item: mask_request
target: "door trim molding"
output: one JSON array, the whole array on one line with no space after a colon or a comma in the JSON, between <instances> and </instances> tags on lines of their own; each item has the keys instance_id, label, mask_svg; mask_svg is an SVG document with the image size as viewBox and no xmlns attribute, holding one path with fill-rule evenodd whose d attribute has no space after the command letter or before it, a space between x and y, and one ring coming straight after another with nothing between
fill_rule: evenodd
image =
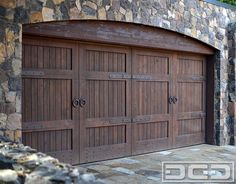
<instances>
[{"instance_id":1,"label":"door trim molding","mask_svg":"<svg viewBox=\"0 0 236 184\"><path fill-rule=\"evenodd\" d=\"M132 23L116 22L112 21L80 20L72 21L64 21L48 22L32 24L27 24L23 25L23 33L29 35L46 36L58 38L64 38L68 39L77 40L99 42L107 43L112 44L117 44L137 46L153 48L164 49L179 51L191 52L201 54L205 54L209 55L214 54L215 50L211 47L206 44L188 36L172 31L167 30L150 26L146 26Z\"/></svg>"}]
</instances>

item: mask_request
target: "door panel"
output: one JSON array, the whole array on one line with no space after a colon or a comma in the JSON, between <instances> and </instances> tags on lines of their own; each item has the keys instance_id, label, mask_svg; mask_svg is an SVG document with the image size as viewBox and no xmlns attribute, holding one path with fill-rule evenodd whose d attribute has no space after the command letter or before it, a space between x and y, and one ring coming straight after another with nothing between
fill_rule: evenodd
<instances>
[{"instance_id":1,"label":"door panel","mask_svg":"<svg viewBox=\"0 0 236 184\"><path fill-rule=\"evenodd\" d=\"M206 109L205 105L206 65L205 57L185 53L169 52L140 48L134 48L109 45L87 43L32 37L24 37L23 44L23 66L22 81L23 91L22 95L23 105L23 143L58 158L62 161L74 164L90 162L138 154L201 143L205 143L205 129ZM170 97L176 97L176 101L170 101Z\"/></svg>"},{"instance_id":2,"label":"door panel","mask_svg":"<svg viewBox=\"0 0 236 184\"><path fill-rule=\"evenodd\" d=\"M132 57L132 115L133 119L132 126L132 154L137 154L165 149L170 147L172 143L172 111L169 106L168 101L169 95L171 91L171 84L170 67L171 59L170 55L165 54L157 52L153 52L142 50L133 50Z\"/></svg>"},{"instance_id":3,"label":"door panel","mask_svg":"<svg viewBox=\"0 0 236 184\"><path fill-rule=\"evenodd\" d=\"M131 143L131 103L130 99L131 85L131 68L130 51L127 49L110 46L82 44L80 46L80 79L82 88L80 92L81 96L85 97L87 104L82 108L80 110L81 132L80 131L81 139L81 163L101 160L124 156L130 155Z\"/></svg>"},{"instance_id":4,"label":"door panel","mask_svg":"<svg viewBox=\"0 0 236 184\"><path fill-rule=\"evenodd\" d=\"M22 75L23 91L22 97L23 99L23 114L22 118L23 122L23 136L22 134L23 143L32 147L39 151L48 153L50 155L54 156L62 161L75 164L79 162L78 147L76 143L78 140L78 125L77 112L72 108L71 101L72 97L77 91L77 85L74 81L74 73L78 73L76 61L77 53L76 45L72 42L63 42L58 40L36 39L37 38L31 39L25 37L23 41L23 71Z\"/></svg>"},{"instance_id":5,"label":"door panel","mask_svg":"<svg viewBox=\"0 0 236 184\"><path fill-rule=\"evenodd\" d=\"M206 63L204 57L185 54L176 56L177 70L174 71L175 81L176 90L175 95L176 93L178 101L174 106L174 113L175 133L174 146L178 147L183 146L204 143L205 139L205 120L206 116L205 99L205 89L206 73L205 69Z\"/></svg>"}]
</instances>

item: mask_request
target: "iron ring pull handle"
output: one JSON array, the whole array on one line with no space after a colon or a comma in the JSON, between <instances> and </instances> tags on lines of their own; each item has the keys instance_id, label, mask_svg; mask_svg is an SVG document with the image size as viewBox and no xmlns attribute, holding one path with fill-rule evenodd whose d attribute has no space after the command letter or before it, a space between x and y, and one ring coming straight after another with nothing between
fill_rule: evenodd
<instances>
[{"instance_id":1,"label":"iron ring pull handle","mask_svg":"<svg viewBox=\"0 0 236 184\"><path fill-rule=\"evenodd\" d=\"M170 105L171 104L173 103L173 97L171 95L168 100Z\"/></svg>"},{"instance_id":2,"label":"iron ring pull handle","mask_svg":"<svg viewBox=\"0 0 236 184\"><path fill-rule=\"evenodd\" d=\"M169 104L173 104L171 103L176 104L177 100L178 101L177 97L173 96L172 96L170 97L169 98Z\"/></svg>"},{"instance_id":3,"label":"iron ring pull handle","mask_svg":"<svg viewBox=\"0 0 236 184\"><path fill-rule=\"evenodd\" d=\"M84 107L86 104L86 99L84 97L80 97L78 98L74 98L72 102L73 106L76 108L80 107Z\"/></svg>"},{"instance_id":4,"label":"iron ring pull handle","mask_svg":"<svg viewBox=\"0 0 236 184\"><path fill-rule=\"evenodd\" d=\"M177 97L173 96L175 97L171 97L173 98L173 102L175 105L178 100Z\"/></svg>"}]
</instances>

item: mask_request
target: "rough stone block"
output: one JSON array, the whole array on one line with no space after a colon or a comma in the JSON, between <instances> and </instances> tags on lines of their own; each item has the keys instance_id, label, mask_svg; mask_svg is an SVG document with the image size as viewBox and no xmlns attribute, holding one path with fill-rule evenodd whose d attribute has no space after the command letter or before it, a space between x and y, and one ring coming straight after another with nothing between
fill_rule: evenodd
<instances>
[{"instance_id":1,"label":"rough stone block","mask_svg":"<svg viewBox=\"0 0 236 184\"><path fill-rule=\"evenodd\" d=\"M7 120L7 124L6 126L8 130L18 130L22 128L21 123L21 114L17 113L14 113L9 115Z\"/></svg>"},{"instance_id":2,"label":"rough stone block","mask_svg":"<svg viewBox=\"0 0 236 184\"><path fill-rule=\"evenodd\" d=\"M0 113L0 129L5 129L6 127L7 115L4 113Z\"/></svg>"},{"instance_id":3,"label":"rough stone block","mask_svg":"<svg viewBox=\"0 0 236 184\"><path fill-rule=\"evenodd\" d=\"M4 137L5 135L5 134L4 130L0 129L0 137Z\"/></svg>"},{"instance_id":4,"label":"rough stone block","mask_svg":"<svg viewBox=\"0 0 236 184\"><path fill-rule=\"evenodd\" d=\"M4 7L5 8L15 8L16 6L16 0L1 0L0 2L0 6Z\"/></svg>"},{"instance_id":5,"label":"rough stone block","mask_svg":"<svg viewBox=\"0 0 236 184\"><path fill-rule=\"evenodd\" d=\"M21 113L21 104L22 106L21 101L22 98L21 97L21 92L18 92L16 96L16 104L15 102L16 107L16 111L17 113Z\"/></svg>"},{"instance_id":6,"label":"rough stone block","mask_svg":"<svg viewBox=\"0 0 236 184\"><path fill-rule=\"evenodd\" d=\"M4 62L5 61L6 53L6 48L5 44L1 43L0 44L0 64Z\"/></svg>"},{"instance_id":7,"label":"rough stone block","mask_svg":"<svg viewBox=\"0 0 236 184\"><path fill-rule=\"evenodd\" d=\"M21 130L17 130L13 133L15 134L14 137L14 141L19 142L23 141L22 140L22 131Z\"/></svg>"},{"instance_id":8,"label":"rough stone block","mask_svg":"<svg viewBox=\"0 0 236 184\"><path fill-rule=\"evenodd\" d=\"M13 102L13 104L16 100L16 92L9 91L11 92L6 93L6 102L11 103Z\"/></svg>"},{"instance_id":9,"label":"rough stone block","mask_svg":"<svg viewBox=\"0 0 236 184\"><path fill-rule=\"evenodd\" d=\"M62 3L63 2L65 1L63 0L53 0L54 4L56 4L57 5Z\"/></svg>"},{"instance_id":10,"label":"rough stone block","mask_svg":"<svg viewBox=\"0 0 236 184\"><path fill-rule=\"evenodd\" d=\"M71 8L69 13L70 19L78 19L80 14L78 13L80 13L77 7L72 7L74 8Z\"/></svg>"},{"instance_id":11,"label":"rough stone block","mask_svg":"<svg viewBox=\"0 0 236 184\"><path fill-rule=\"evenodd\" d=\"M236 115L236 103L234 102L229 102L228 105L228 111L231 116L235 117Z\"/></svg>"},{"instance_id":12,"label":"rough stone block","mask_svg":"<svg viewBox=\"0 0 236 184\"><path fill-rule=\"evenodd\" d=\"M42 13L43 12L35 12L31 14L30 17L30 22L32 23L37 22L41 22L43 20Z\"/></svg>"},{"instance_id":13,"label":"rough stone block","mask_svg":"<svg viewBox=\"0 0 236 184\"><path fill-rule=\"evenodd\" d=\"M21 60L19 59L14 58L12 62L12 68L15 75L20 75L21 74L22 66Z\"/></svg>"},{"instance_id":14,"label":"rough stone block","mask_svg":"<svg viewBox=\"0 0 236 184\"><path fill-rule=\"evenodd\" d=\"M45 6L42 10L43 21L50 21L54 20L54 16L53 18L54 15L54 13L53 9L51 9L46 7Z\"/></svg>"},{"instance_id":15,"label":"rough stone block","mask_svg":"<svg viewBox=\"0 0 236 184\"><path fill-rule=\"evenodd\" d=\"M89 7L94 10L97 10L97 4L93 3L95 2L88 1L84 1L83 5L85 5Z\"/></svg>"},{"instance_id":16,"label":"rough stone block","mask_svg":"<svg viewBox=\"0 0 236 184\"><path fill-rule=\"evenodd\" d=\"M21 80L20 76L15 77L15 76L9 78L9 84L8 82L9 88L9 90L12 91L20 91L22 88L21 84Z\"/></svg>"},{"instance_id":17,"label":"rough stone block","mask_svg":"<svg viewBox=\"0 0 236 184\"><path fill-rule=\"evenodd\" d=\"M1 181L9 183L7 182L13 182L13 183L17 182L17 180L18 176L16 171L8 169L3 169L2 171L1 169L0 176L0 181Z\"/></svg>"},{"instance_id":18,"label":"rough stone block","mask_svg":"<svg viewBox=\"0 0 236 184\"><path fill-rule=\"evenodd\" d=\"M132 22L133 20L133 12L130 10L129 9L126 13L125 17L127 22Z\"/></svg>"},{"instance_id":19,"label":"rough stone block","mask_svg":"<svg viewBox=\"0 0 236 184\"><path fill-rule=\"evenodd\" d=\"M15 140L15 132L12 130L5 130L4 135L5 137L13 141Z\"/></svg>"},{"instance_id":20,"label":"rough stone block","mask_svg":"<svg viewBox=\"0 0 236 184\"><path fill-rule=\"evenodd\" d=\"M98 10L98 19L102 20L106 20L106 12L105 8L102 8Z\"/></svg>"}]
</instances>

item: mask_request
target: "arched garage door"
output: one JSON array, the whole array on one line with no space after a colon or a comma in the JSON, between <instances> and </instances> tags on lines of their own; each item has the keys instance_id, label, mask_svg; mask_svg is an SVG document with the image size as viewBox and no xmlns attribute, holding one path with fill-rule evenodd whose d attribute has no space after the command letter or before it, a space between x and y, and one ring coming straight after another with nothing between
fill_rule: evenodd
<instances>
[{"instance_id":1,"label":"arched garage door","mask_svg":"<svg viewBox=\"0 0 236 184\"><path fill-rule=\"evenodd\" d=\"M64 161L76 164L126 156L190 145L205 143L206 112L206 70L207 64L206 55L212 54L213 50L195 41L172 32L146 27L119 23L103 22L77 22L47 23L36 25L28 25L24 26L23 49L23 142L41 151L46 152ZM66 30L62 27L67 24ZM88 32L83 32L84 28Z\"/></svg>"}]
</instances>

